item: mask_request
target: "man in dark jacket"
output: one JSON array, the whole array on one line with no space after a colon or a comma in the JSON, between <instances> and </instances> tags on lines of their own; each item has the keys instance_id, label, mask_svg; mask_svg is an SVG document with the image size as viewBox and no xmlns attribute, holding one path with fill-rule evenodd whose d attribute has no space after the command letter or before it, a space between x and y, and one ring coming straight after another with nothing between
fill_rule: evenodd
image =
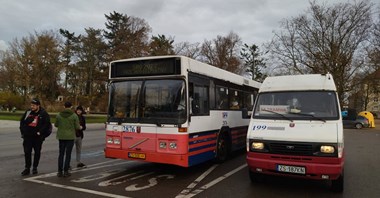
<instances>
[{"instance_id":1,"label":"man in dark jacket","mask_svg":"<svg viewBox=\"0 0 380 198\"><path fill-rule=\"evenodd\" d=\"M51 124L50 121L50 117L48 113L42 108L39 99L33 99L30 105L30 109L25 112L20 121L20 128L21 136L23 139L23 144L25 160L25 169L21 172L22 176L30 175L30 169L32 165L32 150L34 150L34 156L32 174L38 174L37 166L38 168L41 152L42 144L44 140L47 135Z\"/></svg>"}]
</instances>

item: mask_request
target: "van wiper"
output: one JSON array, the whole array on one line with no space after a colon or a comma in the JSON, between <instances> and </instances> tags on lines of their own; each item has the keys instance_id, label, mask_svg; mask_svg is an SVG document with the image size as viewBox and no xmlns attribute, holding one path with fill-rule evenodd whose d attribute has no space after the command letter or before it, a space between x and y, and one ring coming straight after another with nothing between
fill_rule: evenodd
<instances>
[{"instance_id":1,"label":"van wiper","mask_svg":"<svg viewBox=\"0 0 380 198\"><path fill-rule=\"evenodd\" d=\"M273 111L264 109L261 111L264 111L272 113L279 115L292 122L293 122L293 120L283 114Z\"/></svg>"},{"instance_id":2,"label":"van wiper","mask_svg":"<svg viewBox=\"0 0 380 198\"><path fill-rule=\"evenodd\" d=\"M326 120L322 118L314 116L313 114L299 113L295 113L289 112L289 114L295 114L305 116L309 116L313 118L315 120L319 120L325 122L326 122Z\"/></svg>"}]
</instances>

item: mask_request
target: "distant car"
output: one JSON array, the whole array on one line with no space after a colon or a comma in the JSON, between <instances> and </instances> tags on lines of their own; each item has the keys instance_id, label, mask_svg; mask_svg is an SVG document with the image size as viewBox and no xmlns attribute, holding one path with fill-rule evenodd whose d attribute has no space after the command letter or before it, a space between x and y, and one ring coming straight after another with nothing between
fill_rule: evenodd
<instances>
[{"instance_id":1,"label":"distant car","mask_svg":"<svg viewBox=\"0 0 380 198\"><path fill-rule=\"evenodd\" d=\"M360 129L364 127L365 128L369 127L369 123L368 119L362 116L356 116L358 117L354 120L343 120L343 127L346 128L353 128Z\"/></svg>"}]
</instances>

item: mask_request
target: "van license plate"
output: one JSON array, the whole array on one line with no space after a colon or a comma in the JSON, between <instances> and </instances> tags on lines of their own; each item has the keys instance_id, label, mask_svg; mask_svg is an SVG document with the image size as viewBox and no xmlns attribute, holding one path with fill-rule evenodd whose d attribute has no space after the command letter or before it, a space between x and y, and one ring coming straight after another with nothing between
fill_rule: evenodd
<instances>
[{"instance_id":1,"label":"van license plate","mask_svg":"<svg viewBox=\"0 0 380 198\"><path fill-rule=\"evenodd\" d=\"M277 165L277 171L280 172L292 173L301 174L305 174L306 172L306 171L305 167L294 166L282 165Z\"/></svg>"},{"instance_id":2,"label":"van license plate","mask_svg":"<svg viewBox=\"0 0 380 198\"><path fill-rule=\"evenodd\" d=\"M146 159L146 157L145 153L135 153L129 152L128 155L129 158L144 159Z\"/></svg>"}]
</instances>

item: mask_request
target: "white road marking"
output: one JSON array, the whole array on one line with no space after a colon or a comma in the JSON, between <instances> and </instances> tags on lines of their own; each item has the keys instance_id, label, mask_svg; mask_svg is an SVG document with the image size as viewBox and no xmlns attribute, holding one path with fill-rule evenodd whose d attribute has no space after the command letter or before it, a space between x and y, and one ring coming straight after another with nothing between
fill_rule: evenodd
<instances>
[{"instance_id":1,"label":"white road marking","mask_svg":"<svg viewBox=\"0 0 380 198\"><path fill-rule=\"evenodd\" d=\"M139 185L137 184L133 184L129 186L128 186L124 189L127 191L137 191L146 189L154 186L158 184L157 179L157 178L166 177L166 179L173 179L174 177L174 175L159 175L159 176L152 178L151 178L148 180L149 184L141 187L136 187Z\"/></svg>"},{"instance_id":2,"label":"white road marking","mask_svg":"<svg viewBox=\"0 0 380 198\"><path fill-rule=\"evenodd\" d=\"M146 174L140 175L140 176L129 179L125 179L121 181L117 181L117 180L121 180L121 179L136 175L137 174L139 174L145 171L137 171L139 172L132 173L118 177L108 180L100 182L98 185L99 186L105 187L106 186L117 185L125 182L129 180L132 180L137 179L143 176L153 174L153 172Z\"/></svg>"},{"instance_id":3,"label":"white road marking","mask_svg":"<svg viewBox=\"0 0 380 198\"><path fill-rule=\"evenodd\" d=\"M191 192L192 189L195 188L196 185L201 181L210 173L219 165L217 164L215 164L206 171L195 180L185 189L179 194L176 197L176 198L180 198L184 197Z\"/></svg>"},{"instance_id":4,"label":"white road marking","mask_svg":"<svg viewBox=\"0 0 380 198\"><path fill-rule=\"evenodd\" d=\"M130 198L128 197L115 194L108 193L92 190L81 188L70 186L53 183L39 180L34 179L30 178L26 178L28 179L24 179L24 180L46 185L71 190L87 193L97 195L106 197L119 198Z\"/></svg>"},{"instance_id":5,"label":"white road marking","mask_svg":"<svg viewBox=\"0 0 380 198\"><path fill-rule=\"evenodd\" d=\"M214 180L194 191L185 196L185 198L190 198L200 193L216 184L232 175L244 168L247 167L247 164L244 164L222 176Z\"/></svg>"},{"instance_id":6,"label":"white road marking","mask_svg":"<svg viewBox=\"0 0 380 198\"><path fill-rule=\"evenodd\" d=\"M91 190L72 186L64 185L59 184L45 181L38 180L38 179L56 176L56 172L52 172L54 173L50 173L38 176L26 178L23 180L32 182L46 185L65 189L82 192L97 195L106 197L119 198L130 198L130 197L118 195L116 194L107 193L99 191ZM87 166L91 168L79 169L74 170L71 172L80 172L85 171L102 168L105 167L113 166L136 162L134 161L124 161L120 163L115 163L107 165L97 166L98 165L109 163L117 161L121 161L119 160L113 160L115 161L111 161L103 162L89 166Z\"/></svg>"}]
</instances>

